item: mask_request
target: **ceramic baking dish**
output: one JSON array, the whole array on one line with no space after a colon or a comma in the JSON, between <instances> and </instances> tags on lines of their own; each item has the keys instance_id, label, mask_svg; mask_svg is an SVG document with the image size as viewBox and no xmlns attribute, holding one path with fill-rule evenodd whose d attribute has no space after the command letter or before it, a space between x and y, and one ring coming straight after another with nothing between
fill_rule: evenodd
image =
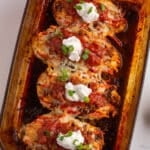
<instances>
[{"instance_id":1,"label":"ceramic baking dish","mask_svg":"<svg viewBox=\"0 0 150 150\"><path fill-rule=\"evenodd\" d=\"M54 24L54 19L51 13L51 0L31 0L27 2L27 3L17 43L10 74L9 80L1 114L0 131L0 141L2 149L7 150L23 150L23 144L19 142L16 135L22 124L27 123L34 119L36 116L41 114L47 111L41 107L39 103L35 105L35 101L37 98L35 87L37 77L41 72L45 70L46 66L34 56L33 52L30 47L32 37L38 32L43 30L47 28L50 24ZM103 125L110 126L107 124L111 124L109 129L112 130L108 132L106 146L104 149L109 150L127 150L129 147L135 120L139 99L144 71L145 61L146 63L147 49L148 51L147 45L149 38L150 14L149 8L150 4L150 0L120 0L119 2L122 6L128 12L126 16L129 25L128 29L125 33L121 33L117 35L123 43L123 47L119 49L123 57L124 64L122 70L120 74L121 82L121 88L120 92L122 99L122 106L120 109L120 113L118 119L113 119L109 122L104 120L102 122Z\"/></svg>"}]
</instances>

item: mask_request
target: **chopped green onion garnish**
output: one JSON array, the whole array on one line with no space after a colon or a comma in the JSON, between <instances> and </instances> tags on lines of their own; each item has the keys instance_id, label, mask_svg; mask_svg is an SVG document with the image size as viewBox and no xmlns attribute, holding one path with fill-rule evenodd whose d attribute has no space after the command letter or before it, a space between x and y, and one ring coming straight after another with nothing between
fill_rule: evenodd
<instances>
[{"instance_id":1,"label":"chopped green onion garnish","mask_svg":"<svg viewBox=\"0 0 150 150\"><path fill-rule=\"evenodd\" d=\"M81 10L82 8L82 6L78 4L73 7L77 10Z\"/></svg>"},{"instance_id":2,"label":"chopped green onion garnish","mask_svg":"<svg viewBox=\"0 0 150 150\"><path fill-rule=\"evenodd\" d=\"M72 95L76 92L73 90L68 90L69 97L70 96L74 96Z\"/></svg>"},{"instance_id":3,"label":"chopped green onion garnish","mask_svg":"<svg viewBox=\"0 0 150 150\"><path fill-rule=\"evenodd\" d=\"M83 53L82 58L83 60L87 60L89 56L87 53Z\"/></svg>"},{"instance_id":4,"label":"chopped green onion garnish","mask_svg":"<svg viewBox=\"0 0 150 150\"><path fill-rule=\"evenodd\" d=\"M59 36L62 37L63 36L62 32L58 29L56 29L54 33L55 36Z\"/></svg>"},{"instance_id":5,"label":"chopped green onion garnish","mask_svg":"<svg viewBox=\"0 0 150 150\"><path fill-rule=\"evenodd\" d=\"M100 8L103 12L106 8L105 5L101 4L100 5Z\"/></svg>"},{"instance_id":6,"label":"chopped green onion garnish","mask_svg":"<svg viewBox=\"0 0 150 150\"><path fill-rule=\"evenodd\" d=\"M63 68L60 70L60 75L58 77L59 80L62 81L67 81L69 78L69 73L67 69Z\"/></svg>"},{"instance_id":7,"label":"chopped green onion garnish","mask_svg":"<svg viewBox=\"0 0 150 150\"><path fill-rule=\"evenodd\" d=\"M92 11L93 7L90 7L87 13L90 14Z\"/></svg>"},{"instance_id":8,"label":"chopped green onion garnish","mask_svg":"<svg viewBox=\"0 0 150 150\"><path fill-rule=\"evenodd\" d=\"M59 138L62 142L64 138L64 136L61 136Z\"/></svg>"},{"instance_id":9,"label":"chopped green onion garnish","mask_svg":"<svg viewBox=\"0 0 150 150\"><path fill-rule=\"evenodd\" d=\"M85 96L83 99L85 103L88 103L89 101L89 97Z\"/></svg>"},{"instance_id":10,"label":"chopped green onion garnish","mask_svg":"<svg viewBox=\"0 0 150 150\"><path fill-rule=\"evenodd\" d=\"M68 137L72 136L72 131L70 131L64 135L66 136L64 137Z\"/></svg>"},{"instance_id":11,"label":"chopped green onion garnish","mask_svg":"<svg viewBox=\"0 0 150 150\"><path fill-rule=\"evenodd\" d=\"M62 142L65 137L69 137L72 136L72 131L70 131L65 134L66 135L60 136L59 134L59 138Z\"/></svg>"},{"instance_id":12,"label":"chopped green onion garnish","mask_svg":"<svg viewBox=\"0 0 150 150\"><path fill-rule=\"evenodd\" d=\"M76 142L80 141L77 139L76 138L73 142L74 145L76 145Z\"/></svg>"},{"instance_id":13,"label":"chopped green onion garnish","mask_svg":"<svg viewBox=\"0 0 150 150\"><path fill-rule=\"evenodd\" d=\"M70 53L74 50L74 48L71 44L70 46L62 45L62 50L64 54L64 55L68 55Z\"/></svg>"},{"instance_id":14,"label":"chopped green onion garnish","mask_svg":"<svg viewBox=\"0 0 150 150\"><path fill-rule=\"evenodd\" d=\"M87 60L89 57L89 53L91 52L87 49L85 49L82 55L82 59L85 60Z\"/></svg>"},{"instance_id":15,"label":"chopped green onion garnish","mask_svg":"<svg viewBox=\"0 0 150 150\"><path fill-rule=\"evenodd\" d=\"M80 144L76 146L76 150L91 150L91 149L90 145L86 144L81 144L83 143Z\"/></svg>"},{"instance_id":16,"label":"chopped green onion garnish","mask_svg":"<svg viewBox=\"0 0 150 150\"><path fill-rule=\"evenodd\" d=\"M75 48L71 45L67 47L69 48L68 49L69 53L73 51L74 49Z\"/></svg>"},{"instance_id":17,"label":"chopped green onion garnish","mask_svg":"<svg viewBox=\"0 0 150 150\"><path fill-rule=\"evenodd\" d=\"M68 48L64 45L62 45L62 50L65 55L67 55L68 51Z\"/></svg>"}]
</instances>

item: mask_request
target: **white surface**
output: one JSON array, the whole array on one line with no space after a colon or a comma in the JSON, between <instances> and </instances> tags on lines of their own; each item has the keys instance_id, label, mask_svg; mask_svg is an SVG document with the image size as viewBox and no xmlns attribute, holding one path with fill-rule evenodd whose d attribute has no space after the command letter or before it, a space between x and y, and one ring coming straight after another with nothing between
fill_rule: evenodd
<instances>
[{"instance_id":1,"label":"white surface","mask_svg":"<svg viewBox=\"0 0 150 150\"><path fill-rule=\"evenodd\" d=\"M7 80L11 63L15 45L18 32L25 5L26 0L0 0L0 106L1 106L5 91L6 83L7 85Z\"/></svg>"},{"instance_id":2,"label":"white surface","mask_svg":"<svg viewBox=\"0 0 150 150\"><path fill-rule=\"evenodd\" d=\"M15 45L17 36L21 21L26 0L0 0L0 108L2 103L4 95L8 77L10 67L14 50ZM133 137L131 144L130 150L150 150L150 93L149 95L150 89L150 77L149 79L150 73L150 65L147 65L145 80L142 94L140 102L139 109L136 121ZM149 58L147 64L150 64L150 60ZM150 59L150 54L149 53L149 57Z\"/></svg>"}]
</instances>

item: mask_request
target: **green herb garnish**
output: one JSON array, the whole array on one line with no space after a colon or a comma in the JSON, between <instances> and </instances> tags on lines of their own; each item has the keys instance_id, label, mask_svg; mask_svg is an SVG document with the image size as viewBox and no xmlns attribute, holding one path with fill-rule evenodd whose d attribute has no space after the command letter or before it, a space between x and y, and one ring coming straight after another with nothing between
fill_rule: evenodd
<instances>
[{"instance_id":1,"label":"green herb garnish","mask_svg":"<svg viewBox=\"0 0 150 150\"><path fill-rule=\"evenodd\" d=\"M62 37L63 35L63 33L59 30L61 29L56 29L54 33L55 36L59 36Z\"/></svg>"},{"instance_id":2,"label":"green herb garnish","mask_svg":"<svg viewBox=\"0 0 150 150\"><path fill-rule=\"evenodd\" d=\"M68 131L67 133L61 136L59 136L59 138L62 142L65 137L69 137L72 136L72 131Z\"/></svg>"},{"instance_id":3,"label":"green herb garnish","mask_svg":"<svg viewBox=\"0 0 150 150\"><path fill-rule=\"evenodd\" d=\"M59 80L62 81L67 81L69 78L69 73L67 69L63 68L60 70L60 75L58 77Z\"/></svg>"},{"instance_id":4,"label":"green herb garnish","mask_svg":"<svg viewBox=\"0 0 150 150\"><path fill-rule=\"evenodd\" d=\"M80 143L80 144L76 146L76 150L91 150L91 149L90 145L86 144L84 144Z\"/></svg>"},{"instance_id":5,"label":"green herb garnish","mask_svg":"<svg viewBox=\"0 0 150 150\"><path fill-rule=\"evenodd\" d=\"M60 136L59 138L61 142L62 141L64 140L64 136Z\"/></svg>"},{"instance_id":6,"label":"green herb garnish","mask_svg":"<svg viewBox=\"0 0 150 150\"><path fill-rule=\"evenodd\" d=\"M106 8L105 5L101 4L100 5L100 8L103 12Z\"/></svg>"},{"instance_id":7,"label":"green herb garnish","mask_svg":"<svg viewBox=\"0 0 150 150\"><path fill-rule=\"evenodd\" d=\"M72 95L76 92L73 90L68 90L69 97L70 96L74 96Z\"/></svg>"},{"instance_id":8,"label":"green herb garnish","mask_svg":"<svg viewBox=\"0 0 150 150\"><path fill-rule=\"evenodd\" d=\"M64 54L64 55L68 55L70 53L74 50L74 48L71 44L70 46L62 45L62 50Z\"/></svg>"},{"instance_id":9,"label":"green herb garnish","mask_svg":"<svg viewBox=\"0 0 150 150\"><path fill-rule=\"evenodd\" d=\"M64 137L68 137L72 136L73 132L72 134L72 131L70 131L64 135L66 136Z\"/></svg>"},{"instance_id":10,"label":"green herb garnish","mask_svg":"<svg viewBox=\"0 0 150 150\"><path fill-rule=\"evenodd\" d=\"M77 4L73 7L77 10L81 10L82 8L83 7L79 4Z\"/></svg>"},{"instance_id":11,"label":"green herb garnish","mask_svg":"<svg viewBox=\"0 0 150 150\"><path fill-rule=\"evenodd\" d=\"M94 7L90 7L87 13L88 14L90 14L92 12L93 8Z\"/></svg>"},{"instance_id":12,"label":"green herb garnish","mask_svg":"<svg viewBox=\"0 0 150 150\"><path fill-rule=\"evenodd\" d=\"M85 103L89 103L89 97L85 96L83 99Z\"/></svg>"},{"instance_id":13,"label":"green herb garnish","mask_svg":"<svg viewBox=\"0 0 150 150\"><path fill-rule=\"evenodd\" d=\"M91 52L87 49L85 49L82 55L82 59L85 60L87 60L89 57L89 53Z\"/></svg>"},{"instance_id":14,"label":"green herb garnish","mask_svg":"<svg viewBox=\"0 0 150 150\"><path fill-rule=\"evenodd\" d=\"M73 142L74 145L76 145L76 142L80 141L77 139L76 138Z\"/></svg>"}]
</instances>

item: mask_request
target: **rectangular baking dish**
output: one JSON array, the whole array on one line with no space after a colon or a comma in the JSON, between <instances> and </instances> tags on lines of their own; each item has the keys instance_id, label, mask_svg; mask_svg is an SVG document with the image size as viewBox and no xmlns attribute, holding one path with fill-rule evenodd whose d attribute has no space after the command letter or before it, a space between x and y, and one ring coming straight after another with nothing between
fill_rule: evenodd
<instances>
[{"instance_id":1,"label":"rectangular baking dish","mask_svg":"<svg viewBox=\"0 0 150 150\"><path fill-rule=\"evenodd\" d=\"M36 59L30 47L30 43L32 38L34 34L47 28L51 24L53 23L53 19L50 12L46 11L50 9L51 0L31 0L27 2L25 11L16 47L8 84L6 93L2 109L0 127L0 138L1 148L5 150L20 150L24 149L20 147L21 143L16 143L16 135L23 122L22 119L26 102L26 95L28 95L29 88L31 79L35 78L37 72L35 68L41 66L44 68ZM116 130L114 138L114 146L109 145L108 147L113 147L108 150L127 150L129 147L135 120L139 99L142 82L142 80L144 73L144 68L148 49L147 45L149 38L150 16L150 0L140 0L136 1L132 0L119 0L122 5L128 8L132 15L130 17L131 27L127 34L131 36L129 44L130 54L131 58L125 61L128 65L127 67L123 68L125 70L121 73L125 74L122 85L122 107L120 111L119 121L117 123ZM124 51L126 59L129 54L126 54ZM133 30L133 35L130 34ZM24 122L28 122L27 119Z\"/></svg>"}]
</instances>

